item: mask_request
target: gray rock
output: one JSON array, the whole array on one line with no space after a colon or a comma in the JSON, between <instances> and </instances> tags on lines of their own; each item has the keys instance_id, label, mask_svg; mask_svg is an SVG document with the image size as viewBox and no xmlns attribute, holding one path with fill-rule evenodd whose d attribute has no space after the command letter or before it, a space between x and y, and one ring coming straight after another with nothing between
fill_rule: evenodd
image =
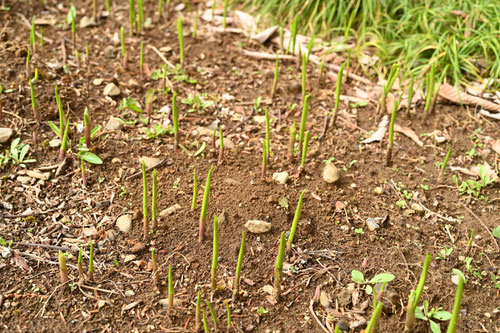
<instances>
[{"instance_id":1,"label":"gray rock","mask_svg":"<svg viewBox=\"0 0 500 333\"><path fill-rule=\"evenodd\" d=\"M396 308L396 306L398 306L400 302L400 297L398 293L397 293L395 289L389 286L386 286L384 291L383 300L382 298L383 303L383 307L382 311L386 314L391 314L395 312ZM374 288L378 295L382 286L382 283L377 283Z\"/></svg>"},{"instance_id":2,"label":"gray rock","mask_svg":"<svg viewBox=\"0 0 500 333\"><path fill-rule=\"evenodd\" d=\"M338 169L333 163L329 163L323 168L322 175L324 181L328 183L333 183L337 182L340 178L340 174Z\"/></svg>"},{"instance_id":3,"label":"gray rock","mask_svg":"<svg viewBox=\"0 0 500 333\"><path fill-rule=\"evenodd\" d=\"M285 172L277 172L273 174L272 179L279 183L280 184L285 184L288 179L289 179L289 175L288 172L284 171Z\"/></svg>"},{"instance_id":4,"label":"gray rock","mask_svg":"<svg viewBox=\"0 0 500 333\"><path fill-rule=\"evenodd\" d=\"M143 156L139 159L139 161L142 165L142 161L144 161L146 168L148 168L152 167L157 164L161 162L162 161L158 158Z\"/></svg>"},{"instance_id":5,"label":"gray rock","mask_svg":"<svg viewBox=\"0 0 500 333\"><path fill-rule=\"evenodd\" d=\"M83 17L82 17L79 24L80 28L82 28L91 27L96 25L96 23L93 18L92 18L85 16Z\"/></svg>"},{"instance_id":6,"label":"gray rock","mask_svg":"<svg viewBox=\"0 0 500 333\"><path fill-rule=\"evenodd\" d=\"M202 136L210 136L210 138L213 134L213 130L212 130L208 128L199 126L199 127L196 128L197 135Z\"/></svg>"},{"instance_id":7,"label":"gray rock","mask_svg":"<svg viewBox=\"0 0 500 333\"><path fill-rule=\"evenodd\" d=\"M414 202L410 204L410 208L413 210L417 212L424 212L424 211L423 207L419 204L415 202Z\"/></svg>"},{"instance_id":8,"label":"gray rock","mask_svg":"<svg viewBox=\"0 0 500 333\"><path fill-rule=\"evenodd\" d=\"M340 307L345 307L351 303L351 293L350 291L346 289L342 289L342 291L337 295L337 299Z\"/></svg>"},{"instance_id":9,"label":"gray rock","mask_svg":"<svg viewBox=\"0 0 500 333\"><path fill-rule=\"evenodd\" d=\"M168 307L168 298L164 298L159 300L158 304L165 307ZM173 302L174 307L176 307L182 305L182 300L175 298L174 298Z\"/></svg>"},{"instance_id":10,"label":"gray rock","mask_svg":"<svg viewBox=\"0 0 500 333\"><path fill-rule=\"evenodd\" d=\"M30 182L32 178L28 176L19 176L17 177L17 181L18 181L23 184L26 184Z\"/></svg>"},{"instance_id":11,"label":"gray rock","mask_svg":"<svg viewBox=\"0 0 500 333\"><path fill-rule=\"evenodd\" d=\"M61 146L62 142L60 138L55 138L49 141L49 146L52 148L57 148Z\"/></svg>"},{"instance_id":12,"label":"gray rock","mask_svg":"<svg viewBox=\"0 0 500 333\"><path fill-rule=\"evenodd\" d=\"M379 224L372 218L368 218L366 221L366 224L369 230L372 231L376 230L376 229L380 228Z\"/></svg>"},{"instance_id":13,"label":"gray rock","mask_svg":"<svg viewBox=\"0 0 500 333\"><path fill-rule=\"evenodd\" d=\"M103 94L106 96L111 96L111 97L120 95L120 89L113 83L108 83L105 88L104 87Z\"/></svg>"},{"instance_id":14,"label":"gray rock","mask_svg":"<svg viewBox=\"0 0 500 333\"><path fill-rule=\"evenodd\" d=\"M9 128L0 128L0 144L5 143L10 139L13 134L13 130Z\"/></svg>"},{"instance_id":15,"label":"gray rock","mask_svg":"<svg viewBox=\"0 0 500 333\"><path fill-rule=\"evenodd\" d=\"M132 290L126 290L125 292L125 296L130 296L128 297L133 296L135 295L135 292Z\"/></svg>"},{"instance_id":16,"label":"gray rock","mask_svg":"<svg viewBox=\"0 0 500 333\"><path fill-rule=\"evenodd\" d=\"M271 230L271 223L265 221L259 220L249 220L245 223L245 227L249 230L247 231L258 234L267 232Z\"/></svg>"},{"instance_id":17,"label":"gray rock","mask_svg":"<svg viewBox=\"0 0 500 333\"><path fill-rule=\"evenodd\" d=\"M378 195L380 195L384 193L384 189L381 187L375 187L373 190L374 193Z\"/></svg>"},{"instance_id":18,"label":"gray rock","mask_svg":"<svg viewBox=\"0 0 500 333\"><path fill-rule=\"evenodd\" d=\"M224 137L223 140L224 144L224 148L227 149L232 149L236 146L235 145L229 138ZM217 139L216 142L216 147L219 147L220 145L220 139Z\"/></svg>"},{"instance_id":19,"label":"gray rock","mask_svg":"<svg viewBox=\"0 0 500 333\"><path fill-rule=\"evenodd\" d=\"M130 232L130 231L132 227L132 215L126 214L121 216L117 219L116 224L117 228L122 232L126 233Z\"/></svg>"},{"instance_id":20,"label":"gray rock","mask_svg":"<svg viewBox=\"0 0 500 333\"><path fill-rule=\"evenodd\" d=\"M121 119L117 117L111 116L108 122L105 127L106 130L113 131L118 131L123 129L124 128L124 124Z\"/></svg>"}]
</instances>

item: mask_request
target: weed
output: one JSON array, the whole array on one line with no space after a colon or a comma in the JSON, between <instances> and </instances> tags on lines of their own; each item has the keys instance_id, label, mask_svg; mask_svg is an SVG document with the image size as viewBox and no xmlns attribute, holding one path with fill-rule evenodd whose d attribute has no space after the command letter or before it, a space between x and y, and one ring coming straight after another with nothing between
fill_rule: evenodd
<instances>
[{"instance_id":1,"label":"weed","mask_svg":"<svg viewBox=\"0 0 500 333\"><path fill-rule=\"evenodd\" d=\"M215 312L213 307L209 301L205 300L205 302L208 308L214 322L215 330L217 332L219 328L219 321L217 316Z\"/></svg>"},{"instance_id":2,"label":"weed","mask_svg":"<svg viewBox=\"0 0 500 333\"><path fill-rule=\"evenodd\" d=\"M94 248L93 241L90 241L90 245L89 262L88 273L87 275L89 280L91 281L93 280L94 272Z\"/></svg>"},{"instance_id":3,"label":"weed","mask_svg":"<svg viewBox=\"0 0 500 333\"><path fill-rule=\"evenodd\" d=\"M235 276L234 280L233 289L233 294L232 298L234 302L236 301L238 296L239 290L240 281L240 277L242 265L245 249L245 233L246 232L242 231L242 238L239 252L238 257Z\"/></svg>"},{"instance_id":4,"label":"weed","mask_svg":"<svg viewBox=\"0 0 500 333\"><path fill-rule=\"evenodd\" d=\"M148 208L148 184L146 170L145 162L143 160L141 165L142 169L143 183L143 236L144 240L147 240L149 233L149 229Z\"/></svg>"},{"instance_id":5,"label":"weed","mask_svg":"<svg viewBox=\"0 0 500 333\"><path fill-rule=\"evenodd\" d=\"M458 178L454 174L452 177L456 185L460 195L466 194L468 195L472 195L476 198L478 198L483 189L496 181L497 177L492 178L486 174L486 167L483 165L478 165L479 169L479 176L480 180L479 181L472 179L470 179L464 182L463 181L459 184Z\"/></svg>"},{"instance_id":6,"label":"weed","mask_svg":"<svg viewBox=\"0 0 500 333\"><path fill-rule=\"evenodd\" d=\"M196 169L193 169L193 195L192 202L191 211L193 211L196 209L197 197L198 191L197 182Z\"/></svg>"},{"instance_id":7,"label":"weed","mask_svg":"<svg viewBox=\"0 0 500 333\"><path fill-rule=\"evenodd\" d=\"M299 132L299 149L302 149L304 139L304 135L307 123L307 121L309 110L309 103L310 95L306 95L303 102L303 107Z\"/></svg>"},{"instance_id":8,"label":"weed","mask_svg":"<svg viewBox=\"0 0 500 333\"><path fill-rule=\"evenodd\" d=\"M436 258L434 259L438 260L442 260L446 259L450 256L454 249L454 248L450 247L452 248L445 248L440 250Z\"/></svg>"},{"instance_id":9,"label":"weed","mask_svg":"<svg viewBox=\"0 0 500 333\"><path fill-rule=\"evenodd\" d=\"M336 87L335 98L335 103L334 108L332 111L332 116L330 126L332 129L335 125L339 106L340 98L342 83L344 69L346 65L345 61L341 66L341 67L337 75Z\"/></svg>"},{"instance_id":10,"label":"weed","mask_svg":"<svg viewBox=\"0 0 500 333\"><path fill-rule=\"evenodd\" d=\"M303 147L302 151L301 166L300 165L301 170L305 169L305 165L307 154L310 137L310 132L308 129L305 134L305 138Z\"/></svg>"},{"instance_id":11,"label":"weed","mask_svg":"<svg viewBox=\"0 0 500 333\"><path fill-rule=\"evenodd\" d=\"M361 285L366 285L365 288L365 292L369 295L371 295L373 291L373 287L370 285L374 284L388 282L392 281L395 277L393 274L387 273L381 273L376 275L371 279L366 281L362 272L356 270L352 270L351 273L353 283L354 282Z\"/></svg>"},{"instance_id":12,"label":"weed","mask_svg":"<svg viewBox=\"0 0 500 333\"><path fill-rule=\"evenodd\" d=\"M168 313L169 317L172 313L174 308L174 301L173 280L172 269L171 265L169 265L168 270Z\"/></svg>"},{"instance_id":13,"label":"weed","mask_svg":"<svg viewBox=\"0 0 500 333\"><path fill-rule=\"evenodd\" d=\"M464 274L457 270L454 270L455 273L459 273L461 274L457 274L459 278L459 280L455 298L452 314L449 323L447 330L447 333L455 333L460 313L461 301L463 293L465 281L465 279L463 275Z\"/></svg>"},{"instance_id":14,"label":"weed","mask_svg":"<svg viewBox=\"0 0 500 333\"><path fill-rule=\"evenodd\" d=\"M290 134L289 140L288 151L288 156L289 160L293 160L294 154L294 149L297 131L296 128L296 122L295 119L292 125L291 125L289 130Z\"/></svg>"},{"instance_id":15,"label":"weed","mask_svg":"<svg viewBox=\"0 0 500 333\"><path fill-rule=\"evenodd\" d=\"M211 175L213 171L213 164L210 169L207 177L205 186L204 191L202 206L200 217L199 228L199 242L202 242L204 239L206 227L206 215L207 211L210 192L211 179Z\"/></svg>"},{"instance_id":16,"label":"weed","mask_svg":"<svg viewBox=\"0 0 500 333\"><path fill-rule=\"evenodd\" d=\"M180 51L178 52L180 52L179 57L180 55L180 66L183 67L184 65L184 44L183 27L183 23L182 18L179 18L177 22L177 28Z\"/></svg>"},{"instance_id":17,"label":"weed","mask_svg":"<svg viewBox=\"0 0 500 333\"><path fill-rule=\"evenodd\" d=\"M279 247L278 255L276 260L274 272L274 283L273 296L277 302L281 297L281 285L283 277L283 264L286 244L284 232L281 232Z\"/></svg>"},{"instance_id":18,"label":"weed","mask_svg":"<svg viewBox=\"0 0 500 333\"><path fill-rule=\"evenodd\" d=\"M11 143L10 150L6 150L5 155L0 154L0 166L7 164L10 162L15 165L18 165L24 168L26 167L25 163L32 163L37 161L34 159L27 158L30 146L26 144L20 142L20 138L15 138Z\"/></svg>"},{"instance_id":19,"label":"weed","mask_svg":"<svg viewBox=\"0 0 500 333\"><path fill-rule=\"evenodd\" d=\"M290 232L287 243L286 251L288 254L291 253L292 246L295 233L298 226L298 223L300 219L301 214L303 197L305 193L304 189L300 195L299 199L295 213Z\"/></svg>"}]
</instances>

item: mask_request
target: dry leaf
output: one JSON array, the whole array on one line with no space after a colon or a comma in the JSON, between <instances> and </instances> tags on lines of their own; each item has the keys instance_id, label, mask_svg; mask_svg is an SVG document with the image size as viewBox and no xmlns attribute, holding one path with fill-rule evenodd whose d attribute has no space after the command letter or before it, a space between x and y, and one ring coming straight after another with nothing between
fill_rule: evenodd
<instances>
[{"instance_id":1,"label":"dry leaf","mask_svg":"<svg viewBox=\"0 0 500 333\"><path fill-rule=\"evenodd\" d=\"M335 205L336 209L335 207L336 212L341 213L345 207L345 204L344 203L340 201L336 201Z\"/></svg>"},{"instance_id":2,"label":"dry leaf","mask_svg":"<svg viewBox=\"0 0 500 333\"><path fill-rule=\"evenodd\" d=\"M380 141L382 140L387 130L387 127L389 123L389 119L387 115L385 115L382 119L378 126L377 130L368 138L360 142L363 143L369 143L373 142Z\"/></svg>"},{"instance_id":3,"label":"dry leaf","mask_svg":"<svg viewBox=\"0 0 500 333\"><path fill-rule=\"evenodd\" d=\"M490 179L497 179L498 181L498 176L492 167L487 163L483 164L485 165L480 165L473 166L469 169L461 167L458 167L450 166L450 170L454 171L458 171L464 174L475 177L479 177L480 175L480 167L484 166L485 171L485 175L490 177Z\"/></svg>"},{"instance_id":4,"label":"dry leaf","mask_svg":"<svg viewBox=\"0 0 500 333\"><path fill-rule=\"evenodd\" d=\"M398 125L399 124L394 124L394 131L401 133L413 140L415 143L421 147L423 146L423 142L420 140L418 136L412 129Z\"/></svg>"},{"instance_id":5,"label":"dry leaf","mask_svg":"<svg viewBox=\"0 0 500 333\"><path fill-rule=\"evenodd\" d=\"M471 95L464 92L459 92L458 89L446 83L443 83L439 91L439 95L444 98L456 103L461 104L479 105L486 109L493 111L500 112L500 105L482 98L476 97Z\"/></svg>"},{"instance_id":6,"label":"dry leaf","mask_svg":"<svg viewBox=\"0 0 500 333\"><path fill-rule=\"evenodd\" d=\"M493 145L492 148L496 153L500 155L500 139L498 140L496 140Z\"/></svg>"},{"instance_id":7,"label":"dry leaf","mask_svg":"<svg viewBox=\"0 0 500 333\"><path fill-rule=\"evenodd\" d=\"M396 103L396 98L393 93L388 93L388 94L386 97L386 107L387 113L392 114L394 108Z\"/></svg>"},{"instance_id":8,"label":"dry leaf","mask_svg":"<svg viewBox=\"0 0 500 333\"><path fill-rule=\"evenodd\" d=\"M26 261L15 251L13 251L12 260L13 258L14 263L22 269L25 270L30 271L31 269L26 263Z\"/></svg>"}]
</instances>

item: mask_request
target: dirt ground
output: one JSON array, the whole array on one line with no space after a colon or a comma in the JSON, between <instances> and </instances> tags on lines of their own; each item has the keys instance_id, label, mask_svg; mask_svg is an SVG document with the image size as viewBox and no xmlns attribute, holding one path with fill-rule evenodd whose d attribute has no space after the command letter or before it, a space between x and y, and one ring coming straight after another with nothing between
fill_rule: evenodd
<instances>
[{"instance_id":1,"label":"dirt ground","mask_svg":"<svg viewBox=\"0 0 500 333\"><path fill-rule=\"evenodd\" d=\"M499 160L490 143L500 137L498 122L478 116L474 108L458 106L440 100L427 122L422 120L423 100L409 114L402 108L395 123L415 131L422 145L396 132L391 166L385 164L387 134L382 143L360 143L375 131L381 118L376 115L377 97L370 96L368 105L342 101L337 126L324 131L325 115L334 106L335 82L325 76L319 83L317 66L309 65L307 90L311 95L308 123L311 139L305 170L298 174L299 158L288 160L289 127L294 120L300 122L302 103L300 70L293 61L281 61L277 97L269 100L275 62L243 56L242 49L271 53L277 50L269 44L263 46L236 32L217 32L215 26L200 19L196 38L191 37L193 14L173 3L160 23L152 1L146 1L146 17L152 18L152 25L132 37L128 37L128 3L114 4L111 16L101 18L96 26L77 29L77 49L83 55L79 69L73 50L71 30L64 22L69 7L49 0L44 7L39 1L5 1L10 10L0 10L0 82L2 86L3 119L0 126L15 130L10 142L0 145L3 154L15 137L30 145L29 156L37 160L23 167L9 163L0 168L0 235L7 243L0 259L0 330L7 332L58 332L72 330L91 332L160 331L171 332L194 331L194 313L197 291L214 305L221 327L226 327L225 299L230 301L233 325L229 331L278 332L323 332L316 319L330 328L340 320L359 333L372 314L371 295L351 280L351 270L361 271L368 280L380 272L392 273L391 302L381 320L379 332L403 332L408 294L416 287L426 253L433 254L422 302L451 312L456 289L452 269L459 269L467 276L458 332L499 332L500 282L498 241L489 234L500 222L499 181L481 190L480 196L460 195L451 175L463 181L473 177L448 168L441 184L435 162L442 162L449 147L454 147L449 166L466 168L486 163L498 172ZM167 77L179 95L180 143L187 149L176 148L171 133L149 140L145 129L169 123L172 92L156 90L151 125L140 121L146 114L120 108L123 98L131 98L143 105L147 90L158 88L161 81L139 74L139 52L141 40L145 46L145 64L154 73L164 62L150 46L154 46L173 64L180 62L176 25L178 15L185 15L185 71L171 69ZM158 159L158 210L161 214L158 227L144 243L142 236L142 180L139 159L144 156ZM289 231L300 194L305 188L306 192L292 255L286 256L282 300L276 303L269 294L281 231ZM33 55L30 76L39 68L34 88L42 122L38 130L32 112L29 83L26 77L26 56L30 35L29 22L34 14L38 19L56 19L56 25L43 25L44 47ZM90 112L93 124L103 126L90 148L105 162L101 165L87 165L88 188L83 188L77 146L82 133L73 125L82 123L85 106ZM59 122L54 91L56 83L70 123L71 150L66 168L57 176L59 150L48 143L56 137L47 121ZM233 280L242 231L247 220L264 220L272 223L271 231L261 234L247 233L239 301L231 302ZM219 215L220 240L218 282L221 290L213 296L210 286L213 214ZM198 226L203 188L210 165L214 165L208 209L208 230L205 242L198 243ZM90 241L95 242L95 278L78 283L77 260L78 246L83 247L86 270ZM270 109L272 151L265 180L261 179L262 146L266 131L262 120L265 106ZM226 147L223 164L217 165L218 153L212 149L211 131L218 123L234 147ZM68 249L70 287L59 285L58 248ZM167 315L167 266L172 265L176 305L173 315ZM118 36L121 25L127 28L128 69L123 70ZM331 185L323 180L322 171L328 161L340 170L340 180ZM342 95L356 97L356 88L369 92L373 89L351 79L343 84ZM160 285L155 287L151 275L151 249L156 248L160 270ZM213 104L195 109L180 101L196 94ZM129 214L134 217L131 231L117 231L116 218ZM199 188L197 210L191 211L193 169L197 171ZM77 21L92 14L90 3L76 1ZM112 115L127 121L120 131L105 128ZM117 97L104 97L103 88L112 81L121 91ZM26 175L28 169L50 174L45 181ZM275 172L289 172L285 185L271 179ZM430 332L428 323L418 319L416 332ZM89 43L90 63L85 64L85 43ZM368 228L367 219L376 219L379 228ZM322 301L309 306L316 292ZM62 42L68 59L63 63ZM445 142L435 141L434 130ZM473 229L472 248L467 246ZM194 157L204 142L206 148ZM33 143L33 130L39 135ZM352 71L363 75L354 65Z\"/></svg>"}]
</instances>

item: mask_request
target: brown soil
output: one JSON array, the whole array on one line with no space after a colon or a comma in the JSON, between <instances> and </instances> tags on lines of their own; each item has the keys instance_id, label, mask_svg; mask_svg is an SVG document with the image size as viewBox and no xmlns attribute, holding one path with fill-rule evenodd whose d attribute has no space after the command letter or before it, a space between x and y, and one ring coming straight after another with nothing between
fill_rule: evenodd
<instances>
[{"instance_id":1,"label":"brown soil","mask_svg":"<svg viewBox=\"0 0 500 333\"><path fill-rule=\"evenodd\" d=\"M186 34L186 74L197 80L197 85L175 80L174 74L168 76L179 96L181 144L194 152L203 141L208 145L196 158L175 147L172 134L149 140L136 112L118 109L122 98L131 97L143 104L146 92L161 82L139 76L139 42L146 44L145 62L151 70L157 70L163 62L148 46L172 48L164 54L171 63L178 63L177 12L170 11L170 19L159 24L151 1L147 1L146 17L153 17L154 27L127 39L129 69L121 69L120 45L113 45L112 38L122 25L128 28L128 6L123 2L113 8L113 16L100 19L98 26L78 30L78 50L82 53L87 42L91 53L90 65L78 69L72 51L71 30L64 26L44 26L44 37L54 40L33 56L32 69L38 68L40 78L34 85L42 122L36 143L31 139L35 127L25 66L29 30L18 15L56 18L62 23L69 8L49 0L46 6L26 1L5 1L11 11L0 11L2 26L0 48L0 83L13 92L1 94L4 109L2 127L11 127L22 142L30 143L30 156L37 161L26 165L31 170L58 165L58 149L47 144L55 137L47 121L59 122L53 87L57 84L71 123L82 123L85 106L90 110L93 123L103 125L102 133L93 141L92 150L104 160L103 166L87 164L88 188L82 186L79 160L75 159L80 133L71 125L72 151L67 158L74 161L57 177L51 168L51 180L20 183L17 177L27 169L9 164L0 169L0 237L8 241L67 247L74 256L68 260L72 292L60 286L56 248L30 247L14 243L11 247L17 254L0 259L0 326L3 331L41 332L80 331L192 331L197 290L214 305L222 327L226 326L225 300L230 300L238 250L245 222L251 218L272 222L271 232L259 235L248 233L239 301L231 304L234 331L322 332L308 307L318 287L331 299L328 309L316 302L314 310L320 321L331 325L341 319L350 324L369 319L372 313L371 296L351 280L351 270L360 270L367 280L384 271L397 276L390 284L402 301L381 319L379 332L403 332L405 307L410 290L416 287L426 252L433 256L422 301L451 312L456 288L451 280L454 268L461 270L467 277L458 332L499 332L499 253L493 239L463 205L472 209L491 231L499 224L499 182L482 190L483 199L459 194L448 170L442 185L438 184L435 163L443 160L448 146L422 136L423 148L401 134L396 134L392 166L385 167L385 143L360 144L360 139L377 128L375 97L368 106L358 108L343 104L337 128L328 130L321 140L325 114L334 104L334 82L325 78L319 86L316 67L309 66L308 89L312 95L308 127L312 135L305 171L297 175L299 162L287 160L288 125L301 119L300 71L293 62L281 62L278 95L273 103L267 103L273 79L274 61L252 59L241 55L241 47L258 51L269 51L239 34L211 32L214 28L200 20L197 39ZM498 124L475 116L474 110L442 102L426 123L420 118L424 108L420 104L410 116L400 111L397 123L411 128L419 135L437 130L445 131L454 147L450 165L467 167L486 162L498 170L498 157L488 146L487 137L500 138ZM140 171L139 156L156 157L167 161L158 167L158 212L179 203L181 209L159 219L159 229L153 231L145 244L142 239L142 178L129 176ZM292 254L286 258L282 300L276 303L262 287L273 284L273 273L280 232L289 230L301 190L307 190ZM208 127L218 119L226 135L236 146L226 150L223 164L217 167L217 155L211 148L211 136L200 136L195 130ZM218 282L222 290L213 296L210 290L213 216L224 214L220 227ZM90 241L96 242L96 269L93 280L79 286L76 265L79 244L84 250L86 268ZM198 243L198 225L204 181L211 165L215 165L208 208L208 230L205 242ZM261 180L261 158L265 127L251 119L264 114L263 107L268 105L271 118L271 155L265 180ZM171 317L158 301L167 298L167 266L172 265L175 297L179 300ZM215 104L203 110L187 112L191 107L180 102L191 92L204 93ZM320 176L326 160L332 158L342 174L339 183L327 184ZM161 124L167 116L157 111L171 102L171 93L155 93L153 124ZM131 232L111 234L117 217L125 213L135 215ZM399 208L403 188L412 195L406 204L421 202L434 214ZM111 115L135 122L118 132L103 129ZM156 288L151 280L151 248L157 249L161 284ZM199 176L198 208L191 213L193 167ZM103 88L112 81L121 89L120 97L103 98ZM270 179L274 172L288 171L292 176L284 186ZM381 217L386 222L374 231L367 230L366 219ZM90 5L77 1L78 19L91 13ZM65 39L68 72L62 67L61 42ZM349 290L352 298L347 304L339 304L338 295ZM352 96L356 82L347 81L342 92ZM130 262L124 260L139 243L144 245ZM192 14L185 11L185 31L191 31ZM430 332L427 322L417 321L417 332ZM454 248L447 258L436 259L440 250ZM104 50L112 44L115 57L106 59ZM468 239L474 229L473 247L466 254ZM260 110L253 110L255 101L261 95L263 102ZM277 204L280 197L288 199L288 210ZM464 257L473 257L472 268L467 269ZM466 156L476 142L476 156ZM371 302L366 310L359 310L365 300ZM99 87L92 83L98 77L104 80ZM382 194L373 193L376 186L384 189ZM259 315L259 307L269 311Z\"/></svg>"}]
</instances>

